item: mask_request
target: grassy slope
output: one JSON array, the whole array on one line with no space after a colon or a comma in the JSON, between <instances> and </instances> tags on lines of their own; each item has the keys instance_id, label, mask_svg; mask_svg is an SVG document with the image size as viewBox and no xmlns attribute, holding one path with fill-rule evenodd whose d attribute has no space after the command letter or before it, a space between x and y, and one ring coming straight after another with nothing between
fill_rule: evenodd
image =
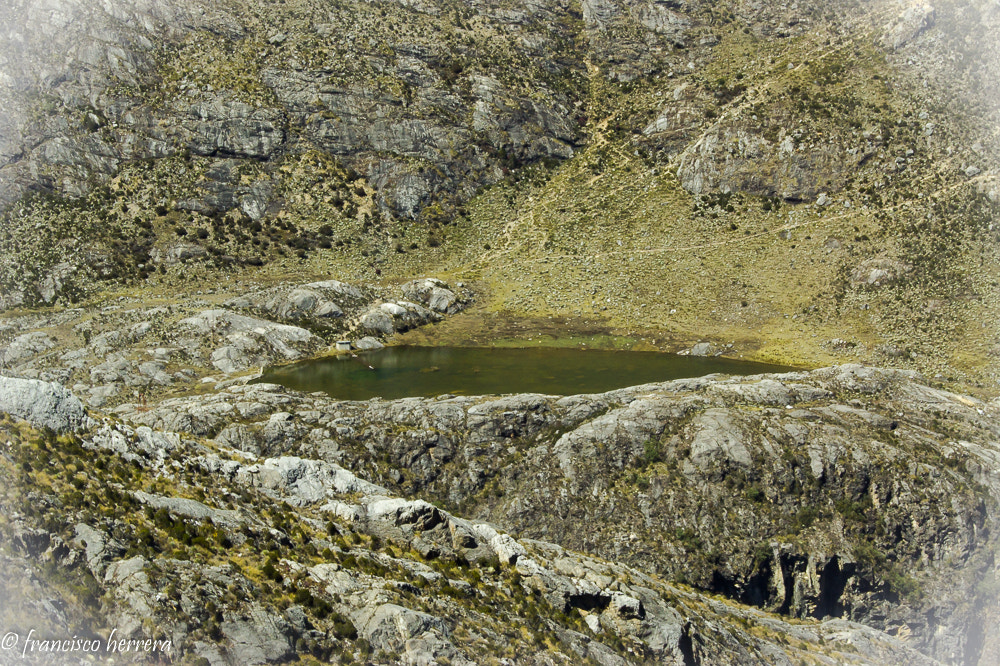
<instances>
[{"instance_id":1,"label":"grassy slope","mask_svg":"<svg viewBox=\"0 0 1000 666\"><path fill-rule=\"evenodd\" d=\"M722 118L745 119L753 110L805 101L815 106L807 121L817 133L842 127L885 128L890 159L913 145L915 165L902 173L887 173L881 163L859 170L828 207L783 204L737 193L722 206L686 193L675 177L676 162L645 159L643 140L630 133L655 118L663 91L670 92L677 82L653 82L626 93L595 80L592 106L609 110L592 128L594 140L579 156L550 173L517 186L496 186L471 205L474 231L461 239L469 259L464 274L482 277L490 286L491 308L527 316L563 315L605 319L617 331L692 341L707 339L728 342L762 360L809 365L857 359L913 367L950 376L982 379L989 374L1000 304L994 288L1000 265L992 224L997 210L957 168L968 155L946 155L952 145L984 131L975 118L952 119L933 139L922 136L912 110L918 106L903 92L890 90L884 83L885 59L870 46L868 35L824 48L810 35L790 45L761 42L734 29L716 48L714 62L694 78L706 84L728 78L754 54L744 79L754 90L722 110ZM867 258L887 257L913 267L904 280L875 289L852 282L849 272ZM607 127L625 124L625 132L608 131ZM848 95L853 105L836 103ZM835 337L848 344L830 345Z\"/></svg>"}]
</instances>

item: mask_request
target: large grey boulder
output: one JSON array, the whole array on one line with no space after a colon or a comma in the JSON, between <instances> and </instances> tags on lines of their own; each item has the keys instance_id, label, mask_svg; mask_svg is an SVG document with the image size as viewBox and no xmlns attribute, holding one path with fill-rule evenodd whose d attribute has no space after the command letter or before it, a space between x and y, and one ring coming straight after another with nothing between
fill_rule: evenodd
<instances>
[{"instance_id":1,"label":"large grey boulder","mask_svg":"<svg viewBox=\"0 0 1000 666\"><path fill-rule=\"evenodd\" d=\"M427 631L433 631L440 636L447 636L449 632L443 621L431 615L388 603L373 607L362 608L354 617L354 622L362 636L368 640L372 647L378 650L399 651L408 640L423 636Z\"/></svg>"},{"instance_id":2,"label":"large grey boulder","mask_svg":"<svg viewBox=\"0 0 1000 666\"><path fill-rule=\"evenodd\" d=\"M294 360L317 351L325 345L321 339L303 328L285 325L237 314L226 310L218 309L201 312L195 316L182 320L180 324L195 329L205 337L224 336L226 344L214 350L211 355L212 364L221 371L227 373L239 372L255 366L264 365L277 360L285 361Z\"/></svg>"},{"instance_id":3,"label":"large grey boulder","mask_svg":"<svg viewBox=\"0 0 1000 666\"><path fill-rule=\"evenodd\" d=\"M57 432L65 432L79 430L89 426L91 420L86 414L83 404L66 388L58 384L31 379L23 379L0 376L0 410L13 416L27 421L36 427L47 427Z\"/></svg>"},{"instance_id":4,"label":"large grey boulder","mask_svg":"<svg viewBox=\"0 0 1000 666\"><path fill-rule=\"evenodd\" d=\"M254 309L263 313L267 316L287 320L310 320L317 323L329 325L331 321L343 317L345 313L365 303L366 299L364 292L352 285L335 280L326 280L293 286L285 285L239 296L226 302L225 306L242 309Z\"/></svg>"},{"instance_id":5,"label":"large grey boulder","mask_svg":"<svg viewBox=\"0 0 1000 666\"><path fill-rule=\"evenodd\" d=\"M361 328L367 333L374 335L391 335L395 332L401 332L433 322L440 321L443 316L417 303L401 300L394 302L385 302L373 305L360 319Z\"/></svg>"},{"instance_id":6,"label":"large grey boulder","mask_svg":"<svg viewBox=\"0 0 1000 666\"><path fill-rule=\"evenodd\" d=\"M402 290L405 299L422 304L436 312L451 314L461 309L461 305L455 293L450 289L446 283L436 278L425 278L412 281L404 284Z\"/></svg>"},{"instance_id":7,"label":"large grey boulder","mask_svg":"<svg viewBox=\"0 0 1000 666\"><path fill-rule=\"evenodd\" d=\"M175 515L191 518L198 521L210 520L212 524L230 528L239 526L242 522L237 511L210 507L193 499L176 497L167 497L146 493L142 491L135 491L132 496L143 504L156 509L164 509Z\"/></svg>"},{"instance_id":8,"label":"large grey boulder","mask_svg":"<svg viewBox=\"0 0 1000 666\"><path fill-rule=\"evenodd\" d=\"M389 314L376 309L365 314L361 319L361 326L366 332L374 334L390 335L395 331L392 318Z\"/></svg>"},{"instance_id":9,"label":"large grey boulder","mask_svg":"<svg viewBox=\"0 0 1000 666\"><path fill-rule=\"evenodd\" d=\"M288 319L298 319L309 316L334 318L343 316L343 311L337 304L327 300L319 293L313 289L297 288L286 294L276 294L264 304L264 308L281 318Z\"/></svg>"},{"instance_id":10,"label":"large grey boulder","mask_svg":"<svg viewBox=\"0 0 1000 666\"><path fill-rule=\"evenodd\" d=\"M315 503L323 500L332 495L340 495L352 493L380 493L386 491L382 487L360 479L350 472L333 463L310 460L290 456L267 459L261 463L241 468L236 475L238 480L258 488L267 493L281 495L284 500L294 505L299 506Z\"/></svg>"},{"instance_id":11,"label":"large grey boulder","mask_svg":"<svg viewBox=\"0 0 1000 666\"><path fill-rule=\"evenodd\" d=\"M0 349L0 365L11 365L39 354L53 347L54 343L52 339L46 332L36 331L21 335L14 339L7 347Z\"/></svg>"},{"instance_id":12,"label":"large grey boulder","mask_svg":"<svg viewBox=\"0 0 1000 666\"><path fill-rule=\"evenodd\" d=\"M75 542L85 548L85 555L88 566L94 575L100 579L103 577L109 563L113 562L125 552L125 548L117 541L106 534L88 525L81 523L75 526Z\"/></svg>"},{"instance_id":13,"label":"large grey boulder","mask_svg":"<svg viewBox=\"0 0 1000 666\"><path fill-rule=\"evenodd\" d=\"M157 595L145 570L147 562L142 556L136 556L129 559L118 560L108 565L103 581L113 592L118 602L116 610L119 633L122 637L135 635L142 627L144 619L153 616L157 607Z\"/></svg>"},{"instance_id":14,"label":"large grey boulder","mask_svg":"<svg viewBox=\"0 0 1000 666\"><path fill-rule=\"evenodd\" d=\"M432 528L444 519L440 511L434 506L423 500L408 501L401 498L380 498L366 505L369 520L377 520L386 521L398 527L411 526L415 529L424 530Z\"/></svg>"},{"instance_id":15,"label":"large grey boulder","mask_svg":"<svg viewBox=\"0 0 1000 666\"><path fill-rule=\"evenodd\" d=\"M229 650L233 663L251 665L285 661L294 653L289 638L292 632L287 621L259 605L255 604L247 614L227 620L220 625L222 632L229 641L231 646Z\"/></svg>"},{"instance_id":16,"label":"large grey boulder","mask_svg":"<svg viewBox=\"0 0 1000 666\"><path fill-rule=\"evenodd\" d=\"M385 346L374 337L369 336L365 336L355 343L356 348L360 350L374 350L381 349Z\"/></svg>"}]
</instances>

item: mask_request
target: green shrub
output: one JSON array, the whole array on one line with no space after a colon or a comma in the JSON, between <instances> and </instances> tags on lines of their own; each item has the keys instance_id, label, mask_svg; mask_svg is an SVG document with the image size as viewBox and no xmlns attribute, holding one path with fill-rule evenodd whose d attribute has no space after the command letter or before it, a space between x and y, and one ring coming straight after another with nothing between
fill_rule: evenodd
<instances>
[{"instance_id":1,"label":"green shrub","mask_svg":"<svg viewBox=\"0 0 1000 666\"><path fill-rule=\"evenodd\" d=\"M817 508L813 507L802 507L796 514L794 518L794 524L797 530L802 530L811 527L815 521L819 516L819 512Z\"/></svg>"}]
</instances>

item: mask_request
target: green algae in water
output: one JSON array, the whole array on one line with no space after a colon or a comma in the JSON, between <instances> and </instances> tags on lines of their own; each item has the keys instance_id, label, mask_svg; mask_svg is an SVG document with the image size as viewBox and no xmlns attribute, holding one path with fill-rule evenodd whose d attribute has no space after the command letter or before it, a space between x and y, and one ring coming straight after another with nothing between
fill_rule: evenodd
<instances>
[{"instance_id":1,"label":"green algae in water","mask_svg":"<svg viewBox=\"0 0 1000 666\"><path fill-rule=\"evenodd\" d=\"M790 371L788 367L739 361L730 359L680 356L670 353L539 348L418 347L400 346L362 353L324 358L268 369L256 382L274 383L305 392L324 392L335 398L346 400L365 400L375 397L390 399L415 396L430 397L445 394L468 395L531 393L566 395L602 392L634 385L717 373L744 375Z\"/></svg>"}]
</instances>

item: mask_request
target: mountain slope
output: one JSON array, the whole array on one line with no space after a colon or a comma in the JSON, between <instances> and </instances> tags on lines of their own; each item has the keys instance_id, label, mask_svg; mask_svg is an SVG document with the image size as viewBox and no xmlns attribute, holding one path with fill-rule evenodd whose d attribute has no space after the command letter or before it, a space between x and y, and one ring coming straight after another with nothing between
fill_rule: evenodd
<instances>
[{"instance_id":1,"label":"mountain slope","mask_svg":"<svg viewBox=\"0 0 1000 666\"><path fill-rule=\"evenodd\" d=\"M85 2L55 10L21 2L7 8L7 66L1 184L5 210L2 273L5 305L88 298L98 287L169 290L181 279L334 274L356 280L398 279L435 268L481 284L487 312L593 321L671 349L706 337L752 357L806 364L853 360L911 366L933 374L994 386L997 345L997 80L997 8L991 3L952 2L906 8L891 2L811 4L780 10L745 4L611 2L505 4L357 2L215 3L205 10L179 1L123 7Z\"/></svg>"}]
</instances>

